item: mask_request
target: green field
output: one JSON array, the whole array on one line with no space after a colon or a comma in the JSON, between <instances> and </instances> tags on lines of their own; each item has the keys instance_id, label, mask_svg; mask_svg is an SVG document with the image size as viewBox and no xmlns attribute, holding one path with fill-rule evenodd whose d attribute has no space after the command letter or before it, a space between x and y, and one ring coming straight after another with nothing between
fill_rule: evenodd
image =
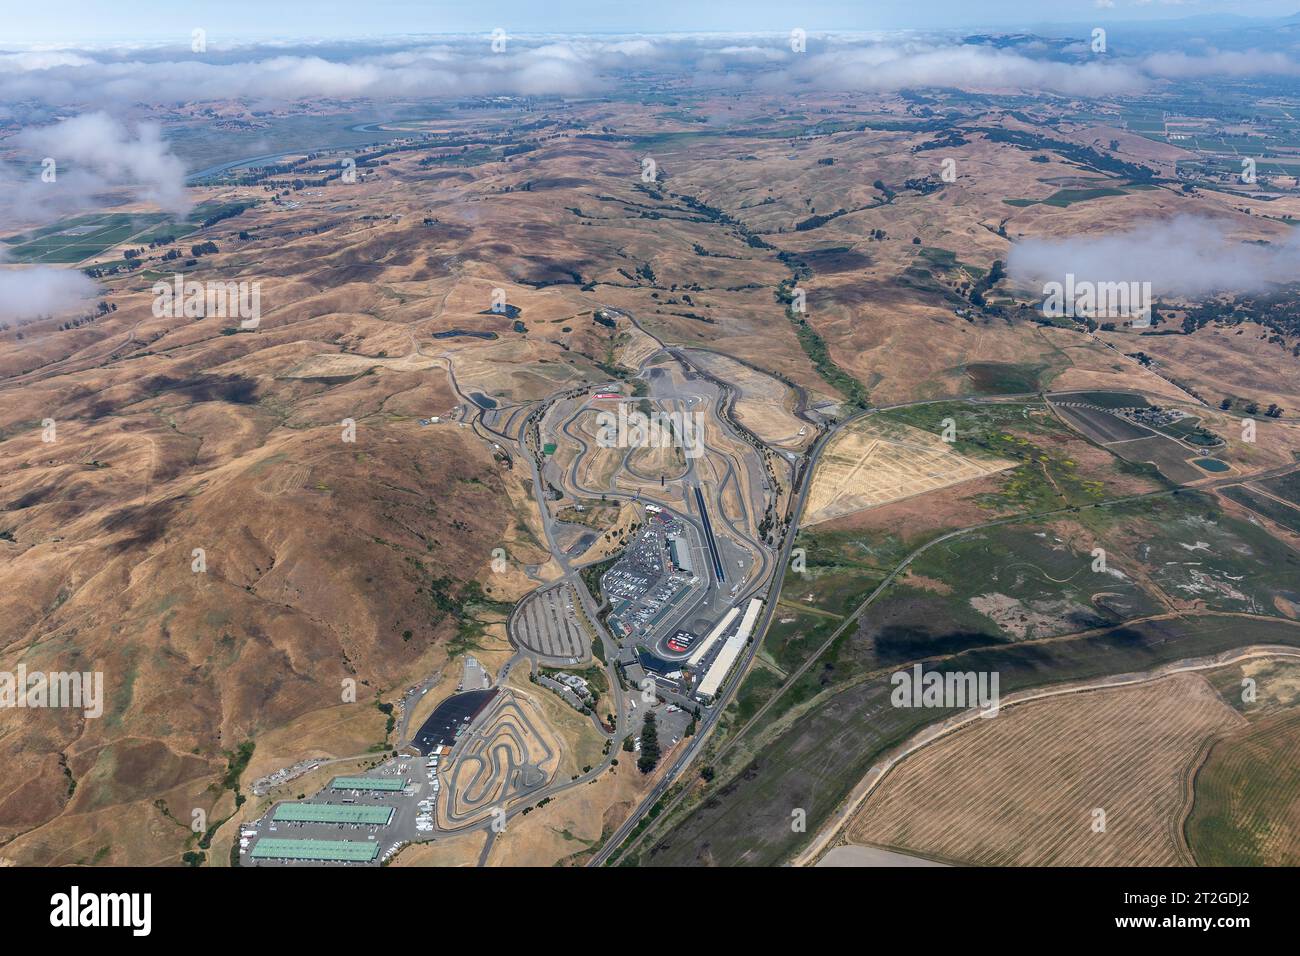
<instances>
[{"instance_id":1,"label":"green field","mask_svg":"<svg viewBox=\"0 0 1300 956\"><path fill-rule=\"evenodd\" d=\"M1220 491L1223 495L1294 533L1300 534L1300 510L1258 493L1245 486L1235 485Z\"/></svg>"},{"instance_id":2,"label":"green field","mask_svg":"<svg viewBox=\"0 0 1300 956\"><path fill-rule=\"evenodd\" d=\"M1266 491L1275 496L1285 500L1300 507L1300 470L1280 477L1264 480L1259 483Z\"/></svg>"},{"instance_id":3,"label":"green field","mask_svg":"<svg viewBox=\"0 0 1300 956\"><path fill-rule=\"evenodd\" d=\"M1106 409L1133 408L1149 408L1149 402L1140 394L1124 392L1086 391L1084 392L1055 393L1048 396L1049 400L1065 403L1072 403L1076 402Z\"/></svg>"},{"instance_id":4,"label":"green field","mask_svg":"<svg viewBox=\"0 0 1300 956\"><path fill-rule=\"evenodd\" d=\"M207 203L197 207L182 221L162 213L134 214L108 213L80 216L0 240L8 246L7 252L11 261L22 263L73 264L99 255L116 246L126 244L145 246L151 241L170 236L180 238L195 233L206 219L232 208L234 204Z\"/></svg>"},{"instance_id":5,"label":"green field","mask_svg":"<svg viewBox=\"0 0 1300 956\"><path fill-rule=\"evenodd\" d=\"M1110 509L1130 540L1128 549L1146 565L1154 582L1174 600L1199 602L1215 610L1265 614L1275 614L1274 597L1300 602L1300 555L1260 527L1224 514L1206 493L1184 493L1177 496L1132 503Z\"/></svg>"},{"instance_id":6,"label":"green field","mask_svg":"<svg viewBox=\"0 0 1300 956\"><path fill-rule=\"evenodd\" d=\"M1196 860L1201 866L1294 866L1300 863L1300 819L1300 710L1292 709L1256 719L1245 732L1231 735L1215 744L1196 777L1193 806L1185 825L1186 838Z\"/></svg>"},{"instance_id":7,"label":"green field","mask_svg":"<svg viewBox=\"0 0 1300 956\"><path fill-rule=\"evenodd\" d=\"M1040 204L1063 208L1075 203L1088 201L1094 199L1115 196L1121 196L1126 194L1126 190L1107 187L1099 187L1087 189L1063 189L1042 200L1024 199L1003 199L1005 204L1021 208Z\"/></svg>"},{"instance_id":8,"label":"green field","mask_svg":"<svg viewBox=\"0 0 1300 956\"><path fill-rule=\"evenodd\" d=\"M1020 394L1037 392L1040 387L1040 374L1045 370L1045 366L1034 366L1005 363L973 363L965 366L965 371L970 378L977 393L984 395L997 395Z\"/></svg>"},{"instance_id":9,"label":"green field","mask_svg":"<svg viewBox=\"0 0 1300 956\"><path fill-rule=\"evenodd\" d=\"M1106 498L1107 482L1115 473L1084 474L1066 452L1078 436L1037 403L975 404L959 402L941 402L882 412L880 417L902 422L935 434L941 434L944 420L950 418L956 423L955 450L963 454L986 455L1017 461L1020 465L1006 474L998 491L981 497L979 503L993 513L1023 513L1047 511L1057 507L1088 504ZM1114 467L1120 472L1127 466L1117 463Z\"/></svg>"}]
</instances>

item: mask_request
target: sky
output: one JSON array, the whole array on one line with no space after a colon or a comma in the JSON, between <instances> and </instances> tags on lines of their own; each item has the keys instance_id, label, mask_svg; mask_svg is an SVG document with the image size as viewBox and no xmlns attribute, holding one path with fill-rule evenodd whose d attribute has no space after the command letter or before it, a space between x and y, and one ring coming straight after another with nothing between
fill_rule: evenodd
<instances>
[{"instance_id":1,"label":"sky","mask_svg":"<svg viewBox=\"0 0 1300 956\"><path fill-rule=\"evenodd\" d=\"M812 0L796 4L786 0L639 0L456 0L200 0L124 0L62 0L47 5L6 0L0 50L20 44L64 45L93 41L167 40L204 28L210 39L289 37L338 38L404 34L488 32L497 27L516 33L755 31L787 32L795 26L810 30L970 29L984 27L1031 27L1054 23L1080 24L1231 14L1255 17L1285 17L1300 11L1300 0Z\"/></svg>"}]
</instances>

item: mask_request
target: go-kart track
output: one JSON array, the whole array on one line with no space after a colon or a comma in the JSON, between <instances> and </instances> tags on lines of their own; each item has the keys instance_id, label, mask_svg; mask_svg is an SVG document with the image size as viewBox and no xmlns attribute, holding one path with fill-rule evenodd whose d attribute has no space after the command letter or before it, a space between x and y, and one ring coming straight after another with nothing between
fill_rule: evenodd
<instances>
[{"instance_id":1,"label":"go-kart track","mask_svg":"<svg viewBox=\"0 0 1300 956\"><path fill-rule=\"evenodd\" d=\"M492 814L494 807L503 809L516 800L539 790L554 777L559 753L548 742L528 714L529 705L508 692L502 694L457 746L455 762L446 777L443 808L443 829L453 830L474 825Z\"/></svg>"}]
</instances>

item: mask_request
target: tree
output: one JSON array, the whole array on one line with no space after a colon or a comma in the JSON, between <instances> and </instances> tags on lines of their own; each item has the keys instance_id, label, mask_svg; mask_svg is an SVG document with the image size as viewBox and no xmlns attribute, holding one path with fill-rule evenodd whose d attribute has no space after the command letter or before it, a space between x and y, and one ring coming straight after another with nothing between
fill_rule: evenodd
<instances>
[{"instance_id":1,"label":"tree","mask_svg":"<svg viewBox=\"0 0 1300 956\"><path fill-rule=\"evenodd\" d=\"M661 753L657 733L656 721L653 712L649 712L645 715L642 731L640 756L637 763L638 768L643 774L647 774L654 770L659 761Z\"/></svg>"}]
</instances>

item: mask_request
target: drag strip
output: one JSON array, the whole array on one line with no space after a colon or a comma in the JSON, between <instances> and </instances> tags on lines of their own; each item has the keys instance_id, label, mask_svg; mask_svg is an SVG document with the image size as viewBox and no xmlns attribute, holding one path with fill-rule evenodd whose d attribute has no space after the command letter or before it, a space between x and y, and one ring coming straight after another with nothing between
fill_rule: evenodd
<instances>
[{"instance_id":1,"label":"drag strip","mask_svg":"<svg viewBox=\"0 0 1300 956\"><path fill-rule=\"evenodd\" d=\"M719 585L726 581L722 564L705 502L698 484L694 490L706 539L710 552Z\"/></svg>"}]
</instances>

